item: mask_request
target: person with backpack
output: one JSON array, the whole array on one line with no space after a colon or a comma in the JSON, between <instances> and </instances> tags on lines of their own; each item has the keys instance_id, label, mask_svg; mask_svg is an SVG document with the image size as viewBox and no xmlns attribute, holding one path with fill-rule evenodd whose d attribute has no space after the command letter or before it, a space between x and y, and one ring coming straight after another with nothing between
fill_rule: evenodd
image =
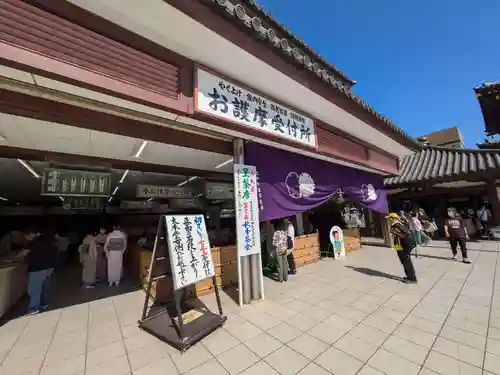
<instances>
[{"instance_id":1,"label":"person with backpack","mask_svg":"<svg viewBox=\"0 0 500 375\"><path fill-rule=\"evenodd\" d=\"M277 261L277 268L278 278L280 282L288 281L289 267L287 257L288 243L287 224L284 219L279 219L276 229L273 234L272 243L275 248L276 255Z\"/></svg>"},{"instance_id":2,"label":"person with backpack","mask_svg":"<svg viewBox=\"0 0 500 375\"><path fill-rule=\"evenodd\" d=\"M415 245L410 229L407 224L404 223L396 213L390 213L386 218L388 219L390 227L390 232L393 237L394 248L397 252L400 261L403 266L405 274L405 278L402 280L406 283L418 283L414 266L411 259L411 252Z\"/></svg>"}]
</instances>

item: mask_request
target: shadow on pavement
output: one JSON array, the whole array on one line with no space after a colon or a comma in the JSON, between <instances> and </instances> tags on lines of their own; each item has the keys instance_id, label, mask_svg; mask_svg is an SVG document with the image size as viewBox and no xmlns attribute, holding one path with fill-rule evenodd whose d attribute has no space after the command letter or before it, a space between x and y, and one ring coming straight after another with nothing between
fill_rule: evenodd
<instances>
[{"instance_id":1,"label":"shadow on pavement","mask_svg":"<svg viewBox=\"0 0 500 375\"><path fill-rule=\"evenodd\" d=\"M439 256L435 256L426 254L419 253L418 256L414 256L416 255L412 253L411 255L418 258L420 257L425 258L437 259L446 260L452 260L452 258L451 256L447 257L448 256L443 257Z\"/></svg>"},{"instance_id":2,"label":"shadow on pavement","mask_svg":"<svg viewBox=\"0 0 500 375\"><path fill-rule=\"evenodd\" d=\"M372 269L368 268L362 267L344 266L347 268L349 268L357 272L367 275L376 277L380 277L400 281L402 281L402 278L387 273Z\"/></svg>"}]
</instances>

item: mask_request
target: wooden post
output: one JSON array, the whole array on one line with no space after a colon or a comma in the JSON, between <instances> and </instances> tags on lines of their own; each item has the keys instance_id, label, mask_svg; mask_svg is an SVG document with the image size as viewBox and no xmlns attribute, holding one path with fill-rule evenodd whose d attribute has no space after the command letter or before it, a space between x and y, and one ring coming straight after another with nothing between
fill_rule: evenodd
<instances>
[{"instance_id":1,"label":"wooden post","mask_svg":"<svg viewBox=\"0 0 500 375\"><path fill-rule=\"evenodd\" d=\"M499 189L497 189L495 179L491 180L486 180L486 191L488 198L489 202L491 205L492 217L493 215L492 222L496 225L500 225L500 206Z\"/></svg>"}]
</instances>

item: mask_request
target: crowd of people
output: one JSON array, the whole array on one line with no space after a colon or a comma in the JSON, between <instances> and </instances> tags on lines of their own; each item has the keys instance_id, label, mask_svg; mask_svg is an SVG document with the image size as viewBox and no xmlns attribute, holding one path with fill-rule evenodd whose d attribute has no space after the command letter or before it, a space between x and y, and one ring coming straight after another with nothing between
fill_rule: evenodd
<instances>
[{"instance_id":1,"label":"crowd of people","mask_svg":"<svg viewBox=\"0 0 500 375\"><path fill-rule=\"evenodd\" d=\"M387 216L390 226L390 231L393 238L394 249L396 250L400 261L403 267L405 274L404 282L411 283L416 283L418 282L414 267L411 258L411 251L419 246L430 245L433 234L437 231L437 227L433 220L426 215L424 210L420 209L409 215L403 211L399 213L391 213ZM461 261L466 264L470 264L467 254L467 242L470 238L469 225L463 215L459 211L453 207L447 208L447 217L444 221L443 229L445 237L449 240L453 260L458 260L458 248L460 248L461 254ZM483 224L489 223L490 218L488 217L488 221ZM478 211L478 217L482 218Z\"/></svg>"},{"instance_id":2,"label":"crowd of people","mask_svg":"<svg viewBox=\"0 0 500 375\"><path fill-rule=\"evenodd\" d=\"M26 229L22 231L13 231L6 234L0 242L3 256L13 256L17 254L22 254L27 264L28 280L27 290L29 297L28 313L35 313L48 308L48 296L50 281L55 270L61 269L68 263L72 246L77 249L78 256L82 269L82 287L87 288L94 288L98 282L108 282L109 286L118 286L122 276L122 264L123 254L127 247L127 235L121 230L119 226L115 226L113 230L107 234L105 229L89 232L78 246L78 236L73 233L46 231L42 232L34 229Z\"/></svg>"}]
</instances>

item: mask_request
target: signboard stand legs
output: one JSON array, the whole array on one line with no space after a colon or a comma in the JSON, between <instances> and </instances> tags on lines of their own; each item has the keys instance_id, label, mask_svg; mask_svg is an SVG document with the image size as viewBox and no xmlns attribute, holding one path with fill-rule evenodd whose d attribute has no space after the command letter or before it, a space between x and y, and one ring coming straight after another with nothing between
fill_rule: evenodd
<instances>
[{"instance_id":1,"label":"signboard stand legs","mask_svg":"<svg viewBox=\"0 0 500 375\"><path fill-rule=\"evenodd\" d=\"M184 352L190 347L212 332L223 325L227 319L224 315L215 273L212 277L218 309L218 314L211 312L198 300L187 301L188 290L193 284L176 289L174 271L169 272L169 260L172 260L172 251L166 240L169 235L167 227L168 216L162 216L159 222L149 269L145 300L141 319L138 323L139 327L182 352ZM173 282L174 286L171 291L169 301L165 304L154 304L150 307L150 301L154 299L152 295L153 282L159 283L163 280L170 278Z\"/></svg>"}]
</instances>

